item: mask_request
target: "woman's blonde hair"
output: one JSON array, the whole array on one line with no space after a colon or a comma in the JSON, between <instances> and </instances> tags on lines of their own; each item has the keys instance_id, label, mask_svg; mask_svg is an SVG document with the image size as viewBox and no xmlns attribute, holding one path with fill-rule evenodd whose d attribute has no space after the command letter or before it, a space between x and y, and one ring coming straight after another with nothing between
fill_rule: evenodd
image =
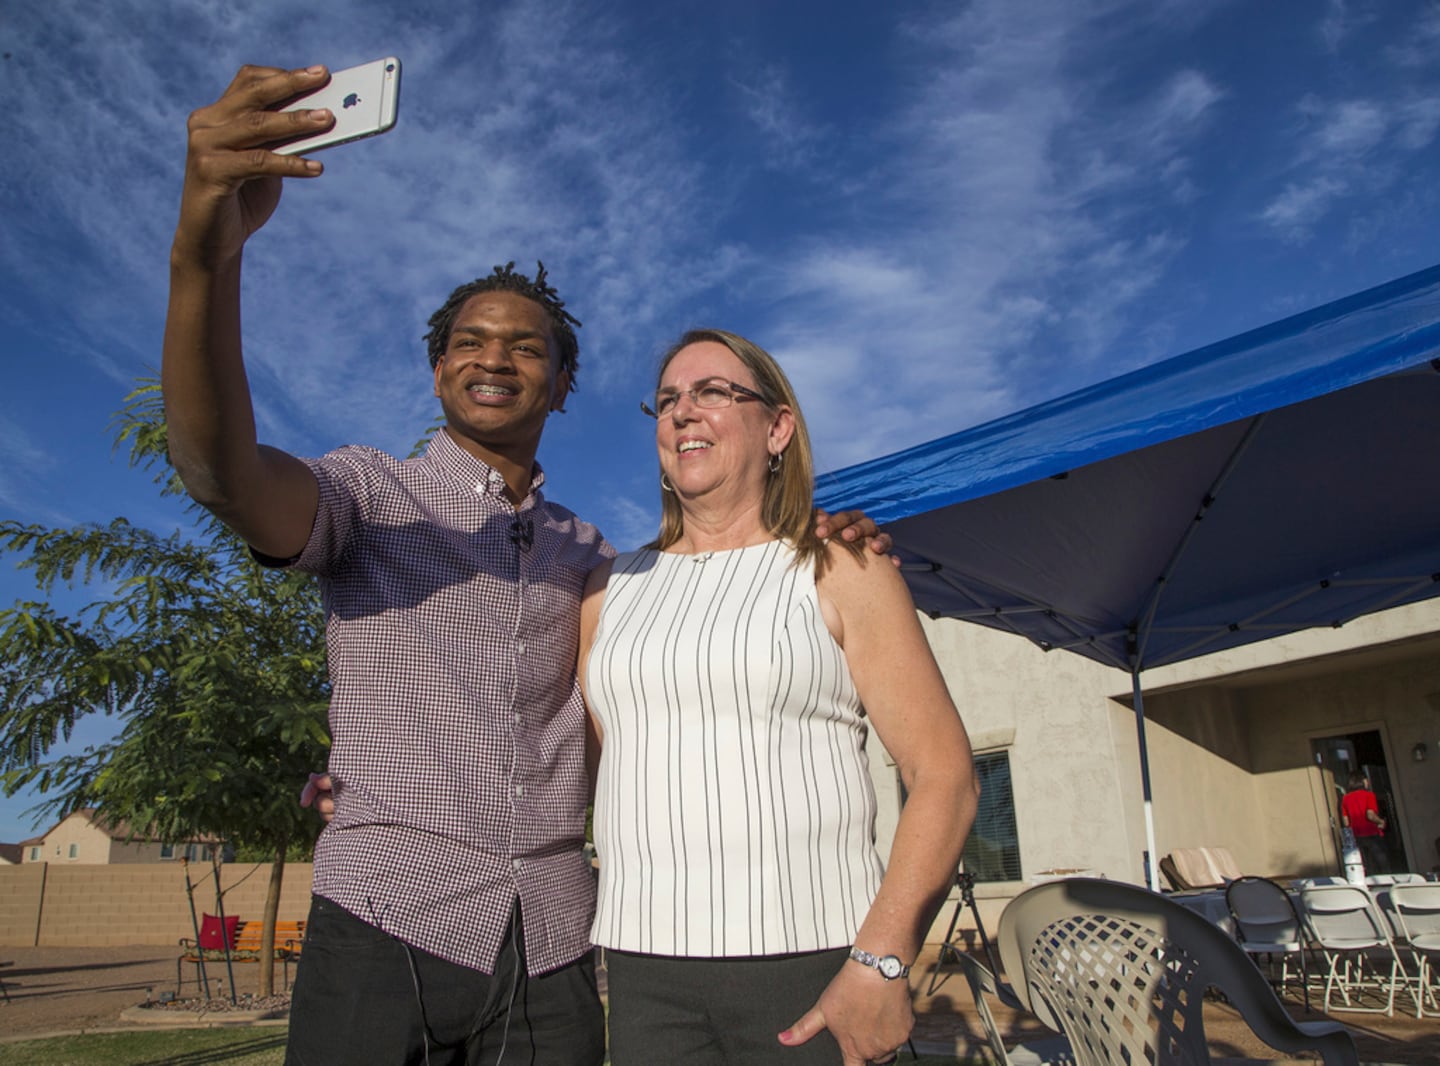
<instances>
[{"instance_id":1,"label":"woman's blonde hair","mask_svg":"<svg viewBox=\"0 0 1440 1066\"><path fill-rule=\"evenodd\" d=\"M794 417L794 431L776 469L766 481L761 516L766 529L795 549L798 563L812 560L818 568L823 563L824 545L815 535L813 456L808 431L793 388L775 358L750 340L728 331L707 328L688 331L663 354L656 376L657 386L673 358L687 346L707 341L722 344L750 370L758 391L772 407L789 407ZM662 517L659 535L644 547L662 550L677 542L684 532L683 513L674 493L661 489Z\"/></svg>"}]
</instances>

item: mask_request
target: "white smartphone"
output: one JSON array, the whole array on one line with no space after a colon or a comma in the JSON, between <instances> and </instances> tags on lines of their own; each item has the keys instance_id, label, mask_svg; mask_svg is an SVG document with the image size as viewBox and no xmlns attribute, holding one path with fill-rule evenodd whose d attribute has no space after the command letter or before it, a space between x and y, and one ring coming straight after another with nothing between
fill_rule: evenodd
<instances>
[{"instance_id":1,"label":"white smartphone","mask_svg":"<svg viewBox=\"0 0 1440 1066\"><path fill-rule=\"evenodd\" d=\"M335 125L328 131L286 142L270 150L280 154L304 154L385 132L393 127L397 119L400 76L400 61L394 57L387 58L334 72L325 86L285 104L280 110L327 108L335 115Z\"/></svg>"}]
</instances>

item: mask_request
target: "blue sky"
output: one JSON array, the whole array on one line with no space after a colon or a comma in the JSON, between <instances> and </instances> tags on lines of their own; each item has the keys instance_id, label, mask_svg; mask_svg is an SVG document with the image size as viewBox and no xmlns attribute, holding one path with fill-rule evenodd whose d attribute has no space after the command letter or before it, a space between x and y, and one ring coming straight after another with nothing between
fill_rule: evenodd
<instances>
[{"instance_id":1,"label":"blue sky","mask_svg":"<svg viewBox=\"0 0 1440 1066\"><path fill-rule=\"evenodd\" d=\"M253 0L68 0L11 6L0 30L0 369L0 516L61 526L117 517L169 530L185 517L112 453L109 420L137 376L157 367L187 113L217 98L240 63L346 66L393 54L404 62L399 125L389 135L326 152L323 179L290 185L274 218L246 249L245 343L262 439L301 455L356 441L404 454L436 414L421 338L427 318L453 287L511 259L528 269L541 258L582 327L580 391L550 424L541 450L550 495L596 523L622 548L649 538L659 514L653 436L638 408L661 349L687 326L716 325L746 334L779 356L799 390L824 472L952 432L1433 264L1440 230L1440 4L1429 0L976 0L972 2L535 2L294 5ZM0 799L0 841L31 836L30 798ZM0 603L33 597L32 585L0 562ZM107 735L103 720L80 731L76 743ZM94 595L83 589L58 601L69 610Z\"/></svg>"}]
</instances>

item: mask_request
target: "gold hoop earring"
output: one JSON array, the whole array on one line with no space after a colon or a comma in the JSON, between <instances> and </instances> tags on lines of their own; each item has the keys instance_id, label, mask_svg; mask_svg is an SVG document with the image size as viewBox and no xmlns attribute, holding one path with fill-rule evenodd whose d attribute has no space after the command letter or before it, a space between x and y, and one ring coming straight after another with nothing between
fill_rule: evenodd
<instances>
[{"instance_id":1,"label":"gold hoop earring","mask_svg":"<svg viewBox=\"0 0 1440 1066\"><path fill-rule=\"evenodd\" d=\"M668 480L667 476L662 473L660 480L662 491L673 494L674 490L673 485Z\"/></svg>"}]
</instances>

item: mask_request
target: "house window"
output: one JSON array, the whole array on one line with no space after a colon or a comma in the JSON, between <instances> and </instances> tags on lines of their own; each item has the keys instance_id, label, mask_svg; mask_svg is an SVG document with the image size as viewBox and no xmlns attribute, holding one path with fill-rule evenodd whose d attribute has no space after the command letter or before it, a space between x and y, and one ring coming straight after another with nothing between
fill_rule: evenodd
<instances>
[{"instance_id":1,"label":"house window","mask_svg":"<svg viewBox=\"0 0 1440 1066\"><path fill-rule=\"evenodd\" d=\"M70 843L68 851L68 859L74 859L78 857L78 844Z\"/></svg>"},{"instance_id":2,"label":"house window","mask_svg":"<svg viewBox=\"0 0 1440 1066\"><path fill-rule=\"evenodd\" d=\"M33 846L30 850L30 861L35 862L40 861L41 853L41 848L38 846Z\"/></svg>"},{"instance_id":3,"label":"house window","mask_svg":"<svg viewBox=\"0 0 1440 1066\"><path fill-rule=\"evenodd\" d=\"M160 850L160 858L164 860L174 859L174 846L169 843L162 843Z\"/></svg>"},{"instance_id":4,"label":"house window","mask_svg":"<svg viewBox=\"0 0 1440 1066\"><path fill-rule=\"evenodd\" d=\"M963 853L964 868L980 882L1017 881L1022 879L1022 874L1008 751L975 755L974 766L981 789L977 815Z\"/></svg>"}]
</instances>

